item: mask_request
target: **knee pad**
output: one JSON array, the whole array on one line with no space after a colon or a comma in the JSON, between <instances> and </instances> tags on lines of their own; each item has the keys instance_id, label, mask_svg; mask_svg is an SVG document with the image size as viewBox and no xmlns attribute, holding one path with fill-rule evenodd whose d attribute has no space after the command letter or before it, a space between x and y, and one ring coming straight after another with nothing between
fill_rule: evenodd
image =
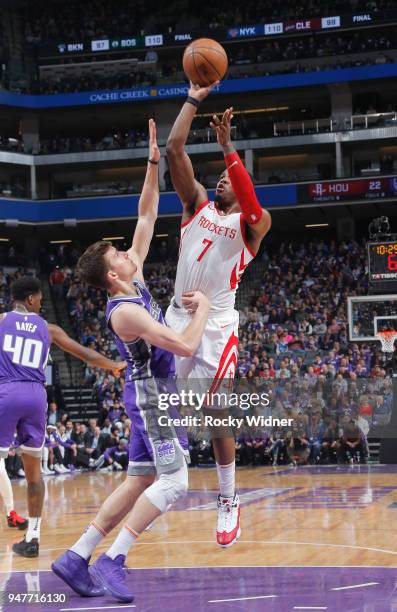
<instances>
[{"instance_id":1,"label":"knee pad","mask_svg":"<svg viewBox=\"0 0 397 612\"><path fill-rule=\"evenodd\" d=\"M188 490L188 470L186 462L180 469L170 474L164 473L151 485L146 489L145 494L151 503L159 509L163 513L167 511L169 507L177 501L185 496Z\"/></svg>"}]
</instances>

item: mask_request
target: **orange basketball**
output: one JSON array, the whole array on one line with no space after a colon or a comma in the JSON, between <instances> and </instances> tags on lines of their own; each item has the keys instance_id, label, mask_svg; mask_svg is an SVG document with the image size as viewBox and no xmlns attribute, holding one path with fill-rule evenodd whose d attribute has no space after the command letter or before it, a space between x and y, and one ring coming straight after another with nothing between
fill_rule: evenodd
<instances>
[{"instance_id":1,"label":"orange basketball","mask_svg":"<svg viewBox=\"0 0 397 612\"><path fill-rule=\"evenodd\" d=\"M228 68L228 60L227 55L224 49L219 43L214 40L206 38L201 38L193 41L185 50L183 57L183 68L187 77L193 84L197 84L201 86L207 86L214 82L223 78Z\"/></svg>"}]
</instances>

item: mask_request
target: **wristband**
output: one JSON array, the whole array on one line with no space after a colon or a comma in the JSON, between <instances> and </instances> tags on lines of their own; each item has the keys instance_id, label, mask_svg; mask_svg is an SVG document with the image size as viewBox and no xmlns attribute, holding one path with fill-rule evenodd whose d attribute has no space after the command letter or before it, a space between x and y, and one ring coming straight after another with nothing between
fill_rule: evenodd
<instances>
[{"instance_id":1,"label":"wristband","mask_svg":"<svg viewBox=\"0 0 397 612\"><path fill-rule=\"evenodd\" d=\"M197 108L199 107L200 103L200 101L191 96L188 96L185 102L191 104Z\"/></svg>"},{"instance_id":2,"label":"wristband","mask_svg":"<svg viewBox=\"0 0 397 612\"><path fill-rule=\"evenodd\" d=\"M158 165L159 163L159 161L157 161L151 160L149 157L148 162L149 163L150 163L154 165Z\"/></svg>"}]
</instances>

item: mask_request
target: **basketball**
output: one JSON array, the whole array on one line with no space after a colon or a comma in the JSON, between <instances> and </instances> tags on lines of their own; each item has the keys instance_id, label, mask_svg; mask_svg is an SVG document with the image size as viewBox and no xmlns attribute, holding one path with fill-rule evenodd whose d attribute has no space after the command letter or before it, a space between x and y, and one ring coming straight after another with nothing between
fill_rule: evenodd
<instances>
[{"instance_id":1,"label":"basketball","mask_svg":"<svg viewBox=\"0 0 397 612\"><path fill-rule=\"evenodd\" d=\"M183 57L183 69L188 79L193 83L202 86L208 86L212 83L223 78L228 68L228 60L227 55L223 47L217 41L207 38L201 38L192 42L185 50Z\"/></svg>"}]
</instances>

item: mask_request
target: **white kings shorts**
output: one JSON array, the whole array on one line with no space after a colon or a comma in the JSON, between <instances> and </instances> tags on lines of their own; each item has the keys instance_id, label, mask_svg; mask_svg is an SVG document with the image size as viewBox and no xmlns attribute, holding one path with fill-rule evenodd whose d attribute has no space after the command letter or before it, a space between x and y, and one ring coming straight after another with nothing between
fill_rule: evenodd
<instances>
[{"instance_id":1,"label":"white kings shorts","mask_svg":"<svg viewBox=\"0 0 397 612\"><path fill-rule=\"evenodd\" d=\"M227 392L231 388L237 365L238 355L238 337L239 315L238 311L233 309L224 313L216 313L209 316L202 340L196 353L191 357L182 357L175 355L176 371L179 380L188 379L196 379L199 383L198 387L204 392L208 391L213 393L222 391ZM181 308L176 308L173 299L166 313L166 322L170 328L179 333L184 330L191 320L191 315Z\"/></svg>"}]
</instances>

